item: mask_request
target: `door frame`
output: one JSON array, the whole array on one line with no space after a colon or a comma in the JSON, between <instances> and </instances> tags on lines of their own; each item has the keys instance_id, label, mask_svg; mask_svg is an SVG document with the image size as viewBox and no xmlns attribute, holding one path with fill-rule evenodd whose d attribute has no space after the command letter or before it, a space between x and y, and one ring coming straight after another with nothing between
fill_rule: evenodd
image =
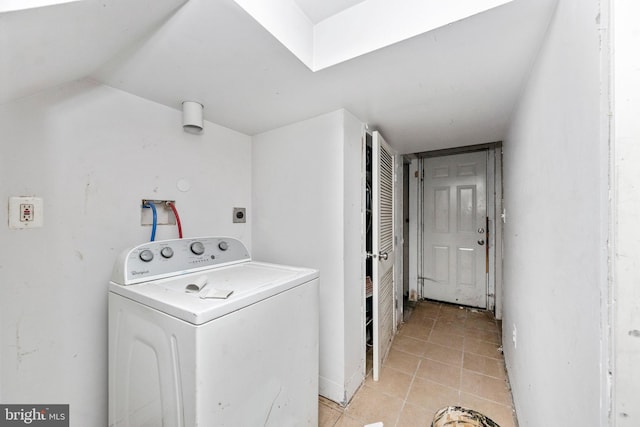
<instances>
[{"instance_id":1,"label":"door frame","mask_svg":"<svg viewBox=\"0 0 640 427\"><path fill-rule=\"evenodd\" d=\"M410 255L409 264L409 294L410 300L416 301L424 298L422 282L423 272L422 260L423 256L423 210L424 158L437 157L479 151L488 151L487 176L487 215L489 219L489 271L487 291L487 310L493 311L497 319L502 319L503 283L503 273L502 264L503 242L502 238L504 219L502 188L502 142L490 143L417 153L411 159L409 183L410 187L409 238Z\"/></svg>"}]
</instances>

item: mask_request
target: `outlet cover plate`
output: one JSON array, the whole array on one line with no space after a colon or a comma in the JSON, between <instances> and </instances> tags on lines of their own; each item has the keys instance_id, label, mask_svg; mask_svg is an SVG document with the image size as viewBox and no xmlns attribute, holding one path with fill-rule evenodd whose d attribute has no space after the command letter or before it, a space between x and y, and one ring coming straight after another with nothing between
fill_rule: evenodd
<instances>
[{"instance_id":1,"label":"outlet cover plate","mask_svg":"<svg viewBox=\"0 0 640 427\"><path fill-rule=\"evenodd\" d=\"M9 229L26 229L43 227L43 199L39 197L27 196L14 196L9 198ZM20 206L27 204L33 206L32 221L21 221L21 217Z\"/></svg>"}]
</instances>

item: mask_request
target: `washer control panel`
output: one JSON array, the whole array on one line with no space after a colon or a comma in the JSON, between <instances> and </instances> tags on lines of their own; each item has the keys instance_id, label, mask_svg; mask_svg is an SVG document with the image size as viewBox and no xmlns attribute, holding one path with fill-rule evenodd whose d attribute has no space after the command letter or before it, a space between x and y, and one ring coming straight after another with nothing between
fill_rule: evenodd
<instances>
[{"instance_id":1,"label":"washer control panel","mask_svg":"<svg viewBox=\"0 0 640 427\"><path fill-rule=\"evenodd\" d=\"M193 272L252 260L248 251L242 242L237 239L228 237L205 237L190 239L179 239L149 242L124 251L120 255L114 266L111 281L121 285L130 285Z\"/></svg>"}]
</instances>

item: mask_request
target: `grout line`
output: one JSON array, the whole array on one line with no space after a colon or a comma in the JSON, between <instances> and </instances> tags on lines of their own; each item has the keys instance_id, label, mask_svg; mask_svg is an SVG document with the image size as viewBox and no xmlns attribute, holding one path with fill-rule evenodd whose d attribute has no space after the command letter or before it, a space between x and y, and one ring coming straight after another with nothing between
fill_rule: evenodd
<instances>
[{"instance_id":1,"label":"grout line","mask_svg":"<svg viewBox=\"0 0 640 427\"><path fill-rule=\"evenodd\" d=\"M418 359L418 364L412 376L411 381L408 388L406 393L403 399L403 402L401 406L395 421L394 426L398 427L397 426L400 420L400 418L408 401L408 397L411 391L412 386L415 381L417 373L419 370L422 362L422 358Z\"/></svg>"},{"instance_id":2,"label":"grout line","mask_svg":"<svg viewBox=\"0 0 640 427\"><path fill-rule=\"evenodd\" d=\"M464 336L463 340L462 353L462 362L460 368L459 378L458 389L458 404L462 406L462 385L464 369L465 356L466 352L467 342L467 336Z\"/></svg>"}]
</instances>

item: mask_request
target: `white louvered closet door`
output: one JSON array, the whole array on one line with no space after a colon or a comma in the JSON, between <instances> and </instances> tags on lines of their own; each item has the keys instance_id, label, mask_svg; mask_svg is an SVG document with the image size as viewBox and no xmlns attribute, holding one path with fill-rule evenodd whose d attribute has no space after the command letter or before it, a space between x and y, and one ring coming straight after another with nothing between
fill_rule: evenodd
<instances>
[{"instance_id":1,"label":"white louvered closet door","mask_svg":"<svg viewBox=\"0 0 640 427\"><path fill-rule=\"evenodd\" d=\"M383 139L377 131L373 133L372 151L373 155L373 184L372 188L373 232L373 267L372 272L373 296L373 379L377 382L383 361L387 355L392 341L395 323L394 318L395 313L394 306L394 225L393 216L394 196L393 192L394 182L394 158L392 149Z\"/></svg>"}]
</instances>

